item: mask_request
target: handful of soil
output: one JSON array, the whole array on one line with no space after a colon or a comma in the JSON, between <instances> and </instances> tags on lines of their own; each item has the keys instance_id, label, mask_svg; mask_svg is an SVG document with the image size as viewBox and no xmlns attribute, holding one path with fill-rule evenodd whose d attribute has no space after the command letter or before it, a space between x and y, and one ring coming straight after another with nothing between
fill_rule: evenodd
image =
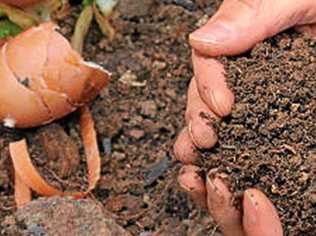
<instances>
[{"instance_id":1,"label":"handful of soil","mask_svg":"<svg viewBox=\"0 0 316 236\"><path fill-rule=\"evenodd\" d=\"M216 124L220 143L210 152L202 153L201 164L205 171L216 168L218 172L223 172L231 176L231 188L233 192L237 193L251 187L260 188L272 201L278 210L286 235L316 235L316 95L316 43L307 37L291 32L287 32L259 44L250 53L237 57L226 57L221 59L226 68L228 83L236 97L236 102L231 115Z\"/></svg>"}]
</instances>

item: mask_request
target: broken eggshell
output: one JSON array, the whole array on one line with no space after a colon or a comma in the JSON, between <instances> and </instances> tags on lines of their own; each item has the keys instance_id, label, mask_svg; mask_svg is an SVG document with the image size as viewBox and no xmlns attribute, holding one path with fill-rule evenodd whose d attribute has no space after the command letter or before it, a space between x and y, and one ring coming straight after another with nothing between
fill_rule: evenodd
<instances>
[{"instance_id":1,"label":"broken eggshell","mask_svg":"<svg viewBox=\"0 0 316 236\"><path fill-rule=\"evenodd\" d=\"M72 49L70 44L61 34L56 31L57 27L52 23L45 23L30 29L7 41L0 50L0 119L6 126L10 127L25 128L39 126L50 122L66 115L95 98L101 89L106 86L110 78L110 74L98 65L84 61L79 54Z\"/></svg>"}]
</instances>

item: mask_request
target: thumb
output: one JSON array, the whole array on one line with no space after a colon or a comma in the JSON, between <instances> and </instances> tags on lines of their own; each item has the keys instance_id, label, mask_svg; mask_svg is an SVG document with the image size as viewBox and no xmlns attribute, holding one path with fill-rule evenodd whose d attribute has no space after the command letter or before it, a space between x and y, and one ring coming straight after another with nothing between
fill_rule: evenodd
<instances>
[{"instance_id":1,"label":"thumb","mask_svg":"<svg viewBox=\"0 0 316 236\"><path fill-rule=\"evenodd\" d=\"M247 236L283 236L283 232L281 223L276 209L271 202L261 191L254 189L249 189L245 191L243 201L243 225Z\"/></svg>"},{"instance_id":2,"label":"thumb","mask_svg":"<svg viewBox=\"0 0 316 236\"><path fill-rule=\"evenodd\" d=\"M210 19L208 23L190 35L190 43L192 47L201 53L209 56L230 55L234 55L239 54L251 48L259 42L284 30L293 26L300 25L308 25L316 22L316 0L302 0L300 1L294 0L225 0L224 1L217 13Z\"/></svg>"}]
</instances>

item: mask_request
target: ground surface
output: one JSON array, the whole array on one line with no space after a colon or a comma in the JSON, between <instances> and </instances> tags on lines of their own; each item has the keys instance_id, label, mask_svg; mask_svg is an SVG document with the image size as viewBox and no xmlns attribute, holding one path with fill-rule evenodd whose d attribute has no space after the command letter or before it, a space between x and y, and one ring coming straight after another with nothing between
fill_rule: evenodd
<instances>
[{"instance_id":1,"label":"ground surface","mask_svg":"<svg viewBox=\"0 0 316 236\"><path fill-rule=\"evenodd\" d=\"M223 59L225 65L229 83L236 96L236 104L231 115L218 123L219 145L210 153L204 153L204 164L209 170L218 167L218 171L227 173L231 177L232 189L238 193L250 187L257 187L267 194L277 207L285 230L286 235L316 235L316 229L316 132L315 120L316 116L316 82L315 78L316 68L316 46L314 42L306 37L292 32L287 32L257 45L251 52L239 57Z\"/></svg>"},{"instance_id":2,"label":"ground surface","mask_svg":"<svg viewBox=\"0 0 316 236\"><path fill-rule=\"evenodd\" d=\"M126 3L120 5L121 15L116 17L114 25L118 32L115 40L111 42L101 35L96 24L92 27L85 45L84 53L85 58L99 63L113 72L113 79L110 85L91 106L96 124L102 155L102 175L99 185L93 193L96 199L108 210L113 213L116 221L133 235L202 235L213 232L215 227L211 220L198 210L178 188L176 177L180 165L172 160L172 145L177 134L183 125L183 116L185 107L187 86L192 74L190 59L190 49L187 43L187 35L206 19L206 14L212 14L218 6L214 1L206 1L206 7L200 7L190 1L149 1L145 4L140 1L121 1ZM86 182L85 174L86 170L78 128L78 114L74 113L68 117L44 128L25 131L11 131L1 127L0 144L0 223L14 211L12 172L7 150L8 142L23 137L27 137L33 161L44 176L52 184L62 189L84 189ZM79 10L76 6L72 11L72 15L62 22L61 32L70 37ZM132 3L136 5L130 9Z\"/></svg>"},{"instance_id":3,"label":"ground surface","mask_svg":"<svg viewBox=\"0 0 316 236\"><path fill-rule=\"evenodd\" d=\"M99 184L91 197L111 213L116 222L122 226L133 235L152 236L171 235L180 236L217 235L215 225L203 212L199 211L178 187L176 177L180 165L172 160L172 145L177 134L183 125L183 116L185 107L187 86L192 74L190 59L190 50L187 40L188 34L206 20L208 15L213 14L221 1L203 0L195 1L206 6L200 6L188 0L179 1L121 0L119 8L120 14L114 18L114 25L117 31L116 39L112 42L103 37L95 23L90 31L84 49L84 57L101 64L113 73L113 79L109 87L105 89L91 106L96 124L102 156L102 176ZM73 114L44 128L24 131L14 131L0 128L0 223L7 223L4 218L14 213L12 170L7 151L8 142L23 137L28 139L33 161L46 179L52 184L62 189L86 189L86 173L85 162L78 130L78 113ZM302 148L288 144L281 149L276 149L276 163L272 163L268 156L264 163L260 162L251 163L246 155L235 164L231 160L232 151L224 149L228 160L222 166L222 170L227 170L228 166L240 185L232 185L239 190L255 185L268 190L267 192L277 204L285 222L294 227L286 232L297 232L291 235L306 235L303 230L311 230L313 209L310 204L316 198L306 190L312 190L313 173L308 161L306 144L315 145L315 142L303 142L299 140L294 142L300 144ZM279 75L286 73L290 78L290 73L299 68L300 73L314 75L315 69L301 70L305 63L300 60L315 56L315 46L309 45L308 41L298 42L293 56L291 52L292 42L273 41L258 47L250 54L234 63L234 58L228 65L232 75L239 76L238 67L255 77L262 76L262 69L256 67L263 61L269 62L271 56L286 58L284 68L277 64L272 64L272 68L279 68ZM71 15L61 22L61 32L69 37L79 11L78 7L73 7ZM285 105L284 116L288 117L294 114L288 112L290 102L281 98L271 105L274 110ZM293 137L303 137L307 132L293 128L291 133L283 134ZM246 114L251 118L247 127L255 125L257 121L253 111ZM267 72L259 81L266 77L273 77L271 66L264 62ZM303 90L304 94L296 94L302 98L316 86L306 83L307 90ZM279 129L279 123L271 122L272 130L287 131L286 127ZM279 167L285 171L279 180L274 174ZM209 163L207 168L215 167L221 161L213 156L212 167ZM246 115L242 112L230 120L240 120ZM283 201L285 194L291 195L289 204ZM265 113L268 108L263 103L259 112ZM293 105L293 109L298 109L303 116L307 112ZM294 186L300 186L299 193L293 192ZM269 147L260 149L269 153L273 152ZM300 90L288 91L289 95L301 92ZM241 134L236 134L226 140L231 141ZM296 217L297 207L302 207L302 211ZM280 134L272 132L269 140ZM219 137L226 137L224 128ZM303 78L301 74L293 73L295 77ZM303 99L294 103L309 103ZM311 116L306 118L306 122L311 122ZM300 215L303 222L296 222ZM253 171L255 167L259 168L255 175ZM295 206L290 211L286 211L290 206ZM315 98L315 93L307 96ZM307 201L307 195L313 200ZM280 81L286 80L284 75ZM237 84L241 89L243 84Z\"/></svg>"}]
</instances>

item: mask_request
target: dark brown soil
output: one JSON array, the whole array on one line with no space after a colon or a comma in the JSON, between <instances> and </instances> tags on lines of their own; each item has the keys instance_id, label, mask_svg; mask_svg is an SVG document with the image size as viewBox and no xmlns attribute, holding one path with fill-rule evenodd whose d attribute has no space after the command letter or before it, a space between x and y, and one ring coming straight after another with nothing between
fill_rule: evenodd
<instances>
[{"instance_id":1,"label":"dark brown soil","mask_svg":"<svg viewBox=\"0 0 316 236\"><path fill-rule=\"evenodd\" d=\"M228 81L236 96L236 104L231 115L217 124L219 139L219 145L210 153L204 153L204 166L208 169L218 168L218 172L226 172L231 178L232 190L237 193L251 187L256 187L268 195L278 209L286 235L316 235L316 129L315 121L316 117L316 44L306 37L291 32L287 32L259 44L250 52L241 56L222 59L226 67Z\"/></svg>"},{"instance_id":2,"label":"dark brown soil","mask_svg":"<svg viewBox=\"0 0 316 236\"><path fill-rule=\"evenodd\" d=\"M187 35L206 19L208 14L213 14L221 1L198 1L200 5L190 1L146 1L146 6L135 0L133 8L135 12L128 11L128 15L124 14L124 7L128 8L129 4L121 4L118 14L113 20L117 33L115 40L111 42L101 34L96 24L93 24L85 44L84 53L85 58L97 62L113 72L113 80L109 87L101 92L100 96L91 105L96 126L102 157L102 174L100 182L93 195L105 208L113 213L116 221L133 235L206 235L212 233L216 227L210 218L195 207L185 194L179 190L176 180L177 173L181 165L173 161L171 152L175 137L182 127L185 107L187 86L192 75L190 60L191 50L187 42ZM0 132L0 226L14 211L12 168L8 154L8 142L22 138L27 138L32 159L41 173L51 184L62 189L84 189L86 185L86 168L79 131L78 113L73 114L44 128L20 131L1 128ZM80 9L74 6L70 16L61 22L61 32L70 37ZM79 166L77 154L78 150L80 155ZM143 7L147 9L136 10Z\"/></svg>"},{"instance_id":3,"label":"dark brown soil","mask_svg":"<svg viewBox=\"0 0 316 236\"><path fill-rule=\"evenodd\" d=\"M113 20L114 26L118 32L114 41L110 42L101 34L96 24L93 24L85 44L85 58L99 63L114 73L112 82L91 105L96 125L102 157L102 178L92 197L99 201L105 209L113 213L114 220L132 234L145 236L154 235L188 235L193 236L214 234L216 227L209 217L195 207L185 194L180 191L176 182L176 176L180 165L172 160L171 147L177 134L183 125L183 116L185 107L187 86L192 74L190 62L190 48L187 42L188 33L194 29L215 12L221 0L178 1L174 0L154 1L147 0L145 5L141 0L127 1L121 0L124 4L120 4L117 15ZM308 40L303 40L296 36L283 35L260 45L248 55L241 57L228 59L227 66L237 94L244 88L243 80L233 78L259 78L248 83L245 97L237 98L237 103L249 104L246 109L242 106L228 119L223 122L227 126L220 129L220 139L230 141L221 149L217 148L212 156L208 155L208 168L219 167L232 175L234 189L243 190L247 187L258 187L268 194L277 206L288 235L315 235L315 192L315 173L313 169L314 163L312 159L315 146L315 131L308 130L315 115L315 84L312 79L315 71L315 46ZM33 161L44 176L50 183L62 189L84 189L86 185L86 167L78 127L78 113L73 114L44 128L20 131L0 128L0 227L4 225L14 212L12 169L8 154L8 142L25 137L28 141ZM61 31L69 37L80 9L74 6L70 16L61 22ZM260 106L255 106L247 95L252 94L255 98L260 92ZM281 80L284 87L278 93L274 90ZM255 131L256 142L248 132L250 127ZM236 132L237 124L242 125L241 130L244 135ZM228 128L231 124L235 125L229 129L232 135L226 138ZM129 6L128 2L133 2L133 11L127 10ZM260 85L257 92L253 93L255 85ZM249 144L249 140L255 145L256 149Z\"/></svg>"}]
</instances>

